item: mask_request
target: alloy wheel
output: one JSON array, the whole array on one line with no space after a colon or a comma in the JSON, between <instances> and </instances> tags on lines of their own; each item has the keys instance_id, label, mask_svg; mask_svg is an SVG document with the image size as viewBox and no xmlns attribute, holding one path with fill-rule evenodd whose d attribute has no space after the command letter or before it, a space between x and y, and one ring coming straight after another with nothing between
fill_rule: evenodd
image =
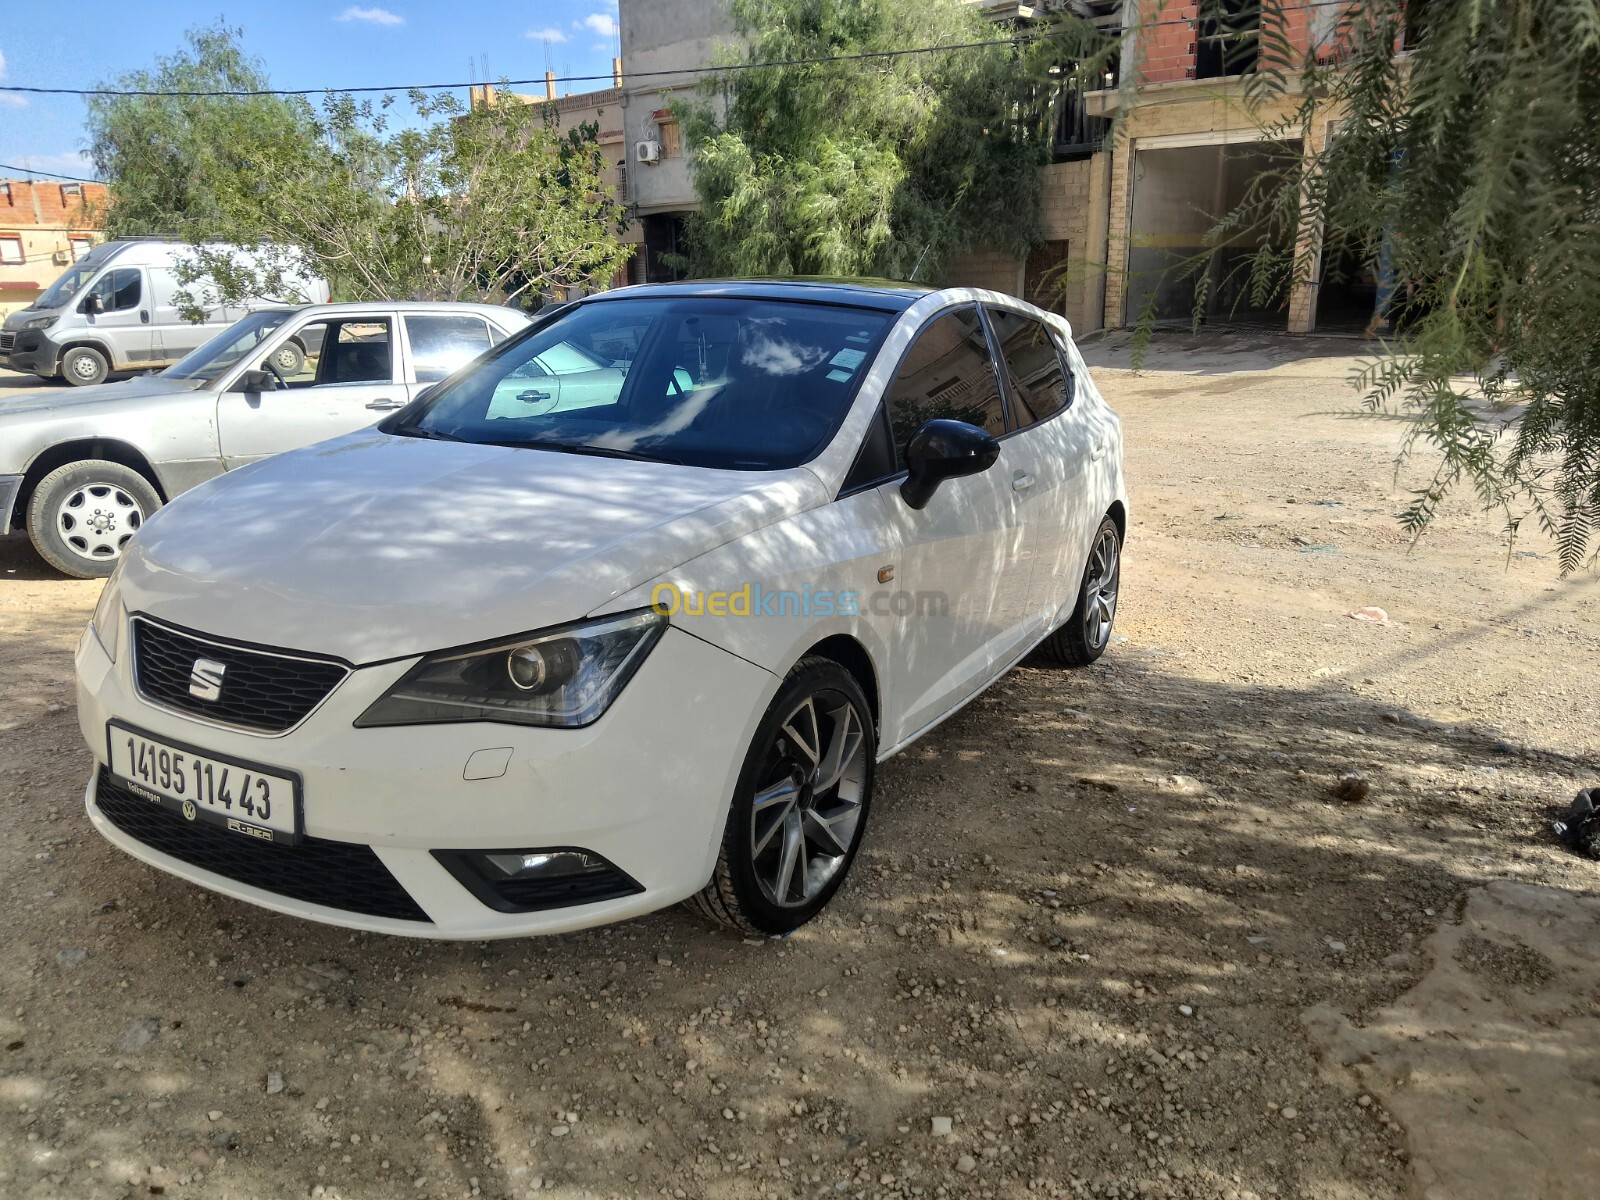
<instances>
[{"instance_id":1,"label":"alloy wheel","mask_svg":"<svg viewBox=\"0 0 1600 1200\"><path fill-rule=\"evenodd\" d=\"M868 772L867 740L857 708L841 693L824 689L804 698L777 728L767 752L752 805L750 851L756 881L767 901L784 909L806 905L822 891L847 862L860 822Z\"/></svg>"},{"instance_id":2,"label":"alloy wheel","mask_svg":"<svg viewBox=\"0 0 1600 1200\"><path fill-rule=\"evenodd\" d=\"M56 521L61 538L72 551L86 559L100 561L117 557L123 546L142 525L144 514L137 502L125 491L111 484L89 484L69 492L58 507Z\"/></svg>"},{"instance_id":3,"label":"alloy wheel","mask_svg":"<svg viewBox=\"0 0 1600 1200\"><path fill-rule=\"evenodd\" d=\"M1091 647L1098 649L1103 647L1109 639L1116 611L1120 578L1120 550L1119 539L1115 529L1108 527L1102 531L1091 553L1085 588L1083 619L1086 639Z\"/></svg>"}]
</instances>

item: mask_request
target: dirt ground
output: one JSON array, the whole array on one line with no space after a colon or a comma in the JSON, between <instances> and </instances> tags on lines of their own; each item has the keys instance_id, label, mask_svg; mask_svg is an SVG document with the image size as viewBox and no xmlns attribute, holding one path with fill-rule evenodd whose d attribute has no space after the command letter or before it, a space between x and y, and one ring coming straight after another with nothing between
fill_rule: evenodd
<instances>
[{"instance_id":1,"label":"dirt ground","mask_svg":"<svg viewBox=\"0 0 1600 1200\"><path fill-rule=\"evenodd\" d=\"M682 910L560 939L453 945L355 935L253 910L167 877L113 850L89 828L80 803L89 762L72 717L71 650L98 586L55 578L15 539L0 544L0 882L9 929L0 953L0 1195L21 1199L521 1197L1200 1197L1377 1200L1420 1193L1403 1079L1349 1071L1314 1030L1373 1021L1423 980L1437 935L1490 880L1593 893L1600 865L1574 857L1548 834L1549 811L1594 779L1600 628L1593 575L1561 581L1550 545L1530 537L1508 556L1495 522L1458 503L1414 551L1394 523L1410 475L1394 479L1395 426L1347 419L1355 343L1240 336L1161 339L1145 374L1129 373L1125 341L1088 346L1099 383L1125 420L1133 511L1116 645L1097 667L1072 673L1025 665L919 745L884 766L864 856L827 916L786 940L749 944L710 929ZM1466 940L1494 988L1540 987L1541 1012L1593 1018L1600 995L1560 992L1550 970L1485 936ZM1353 801L1332 794L1348 772L1371 789ZM1350 619L1364 605L1386 609L1388 626ZM1582 1104L1600 1110L1591 1062Z\"/></svg>"}]
</instances>

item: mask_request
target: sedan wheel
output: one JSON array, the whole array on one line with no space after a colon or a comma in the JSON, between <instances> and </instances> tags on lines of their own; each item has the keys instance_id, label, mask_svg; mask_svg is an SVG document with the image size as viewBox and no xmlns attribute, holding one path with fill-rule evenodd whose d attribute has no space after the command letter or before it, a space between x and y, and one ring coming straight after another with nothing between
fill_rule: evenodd
<instances>
[{"instance_id":1,"label":"sedan wheel","mask_svg":"<svg viewBox=\"0 0 1600 1200\"><path fill-rule=\"evenodd\" d=\"M1120 559L1121 539L1116 523L1107 516L1097 530L1075 607L1069 620L1046 639L1041 648L1045 657L1060 664L1072 666L1085 665L1096 661L1109 645L1120 592Z\"/></svg>"},{"instance_id":2,"label":"sedan wheel","mask_svg":"<svg viewBox=\"0 0 1600 1200\"><path fill-rule=\"evenodd\" d=\"M43 478L35 489L28 505L28 530L36 551L50 564L66 574L83 579L110 575L127 542L136 534L146 518L160 506L160 498L143 475L121 464L98 459L64 465Z\"/></svg>"},{"instance_id":3,"label":"sedan wheel","mask_svg":"<svg viewBox=\"0 0 1600 1200\"><path fill-rule=\"evenodd\" d=\"M747 933L782 934L800 926L820 911L843 881L859 845L869 808L876 743L869 707L854 678L830 659L804 659L789 677L756 733L732 806L715 875L693 904L704 915Z\"/></svg>"}]
</instances>

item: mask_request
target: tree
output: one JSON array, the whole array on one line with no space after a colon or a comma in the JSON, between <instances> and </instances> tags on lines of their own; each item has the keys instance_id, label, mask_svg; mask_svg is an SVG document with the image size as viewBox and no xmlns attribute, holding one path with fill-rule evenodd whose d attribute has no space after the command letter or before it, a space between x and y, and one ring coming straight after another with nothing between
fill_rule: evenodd
<instances>
[{"instance_id":1,"label":"tree","mask_svg":"<svg viewBox=\"0 0 1600 1200\"><path fill-rule=\"evenodd\" d=\"M199 242L220 236L261 198L254 165L269 159L301 174L312 171L314 143L311 108L303 99L268 96L228 97L114 95L89 97L86 122L90 158L114 190L110 204L97 218L111 237L176 236ZM259 91L271 87L261 64L242 51L240 30L222 24L188 31L185 48L158 60L156 69L127 72L103 86L125 92Z\"/></svg>"},{"instance_id":2,"label":"tree","mask_svg":"<svg viewBox=\"0 0 1600 1200\"><path fill-rule=\"evenodd\" d=\"M1291 99L1289 115L1263 124L1269 137L1309 137L1314 122L1330 113L1339 119L1334 138L1224 217L1212 234L1219 247L1231 230L1266 224L1291 232L1263 250L1252 267L1258 283L1281 287L1315 277L1291 233L1301 213L1320 226L1332 251L1349 248L1393 297L1386 314L1395 334L1358 378L1368 409L1409 423L1402 455L1430 451L1436 470L1401 517L1414 534L1425 529L1448 494L1465 484L1485 507L1503 512L1511 536L1529 516L1557 540L1563 572L1593 563L1600 504L1600 190L1600 9L1594 0L1350 0L1321 47L1297 48L1290 35L1304 0L1262 0L1241 16L1260 25L1260 64L1246 95L1255 112Z\"/></svg>"},{"instance_id":3,"label":"tree","mask_svg":"<svg viewBox=\"0 0 1600 1200\"><path fill-rule=\"evenodd\" d=\"M1038 167L1043 161L1042 121L1031 120L1036 66L1028 48L1001 46L857 61L738 70L713 82L703 99L682 111L701 210L686 225L690 270L700 274L813 274L935 279L951 256L979 242L1013 253L1025 253L1038 239ZM773 64L800 59L1001 40L1004 33L962 0L731 0L730 8L744 48L724 54L724 64Z\"/></svg>"},{"instance_id":4,"label":"tree","mask_svg":"<svg viewBox=\"0 0 1600 1200\"><path fill-rule=\"evenodd\" d=\"M601 176L605 165L595 122L562 132L555 106L509 99L468 111L454 95L412 92L403 118L392 96L374 102L329 92L318 110L301 100L224 97L102 97L91 117L92 152L112 187L108 227L116 233L178 232L198 249L182 269L190 314L250 295L293 295L297 279L321 274L340 299L477 299L498 302L610 281L626 260L623 209ZM157 72L126 75L117 86L137 90L260 90L270 86L260 65L243 54L239 31L221 26L188 34L190 51L162 60Z\"/></svg>"}]
</instances>

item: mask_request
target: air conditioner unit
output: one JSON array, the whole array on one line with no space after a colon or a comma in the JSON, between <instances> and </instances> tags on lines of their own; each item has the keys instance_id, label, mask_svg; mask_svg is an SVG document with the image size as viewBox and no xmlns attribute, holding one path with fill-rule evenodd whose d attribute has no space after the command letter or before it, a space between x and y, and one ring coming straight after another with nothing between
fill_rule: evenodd
<instances>
[{"instance_id":1,"label":"air conditioner unit","mask_svg":"<svg viewBox=\"0 0 1600 1200\"><path fill-rule=\"evenodd\" d=\"M69 265L73 259L69 250L57 250L52 253L51 259L53 264L62 266Z\"/></svg>"},{"instance_id":2,"label":"air conditioner unit","mask_svg":"<svg viewBox=\"0 0 1600 1200\"><path fill-rule=\"evenodd\" d=\"M654 140L637 141L635 147L635 157L640 163L652 164L659 163L661 156L661 143Z\"/></svg>"}]
</instances>

